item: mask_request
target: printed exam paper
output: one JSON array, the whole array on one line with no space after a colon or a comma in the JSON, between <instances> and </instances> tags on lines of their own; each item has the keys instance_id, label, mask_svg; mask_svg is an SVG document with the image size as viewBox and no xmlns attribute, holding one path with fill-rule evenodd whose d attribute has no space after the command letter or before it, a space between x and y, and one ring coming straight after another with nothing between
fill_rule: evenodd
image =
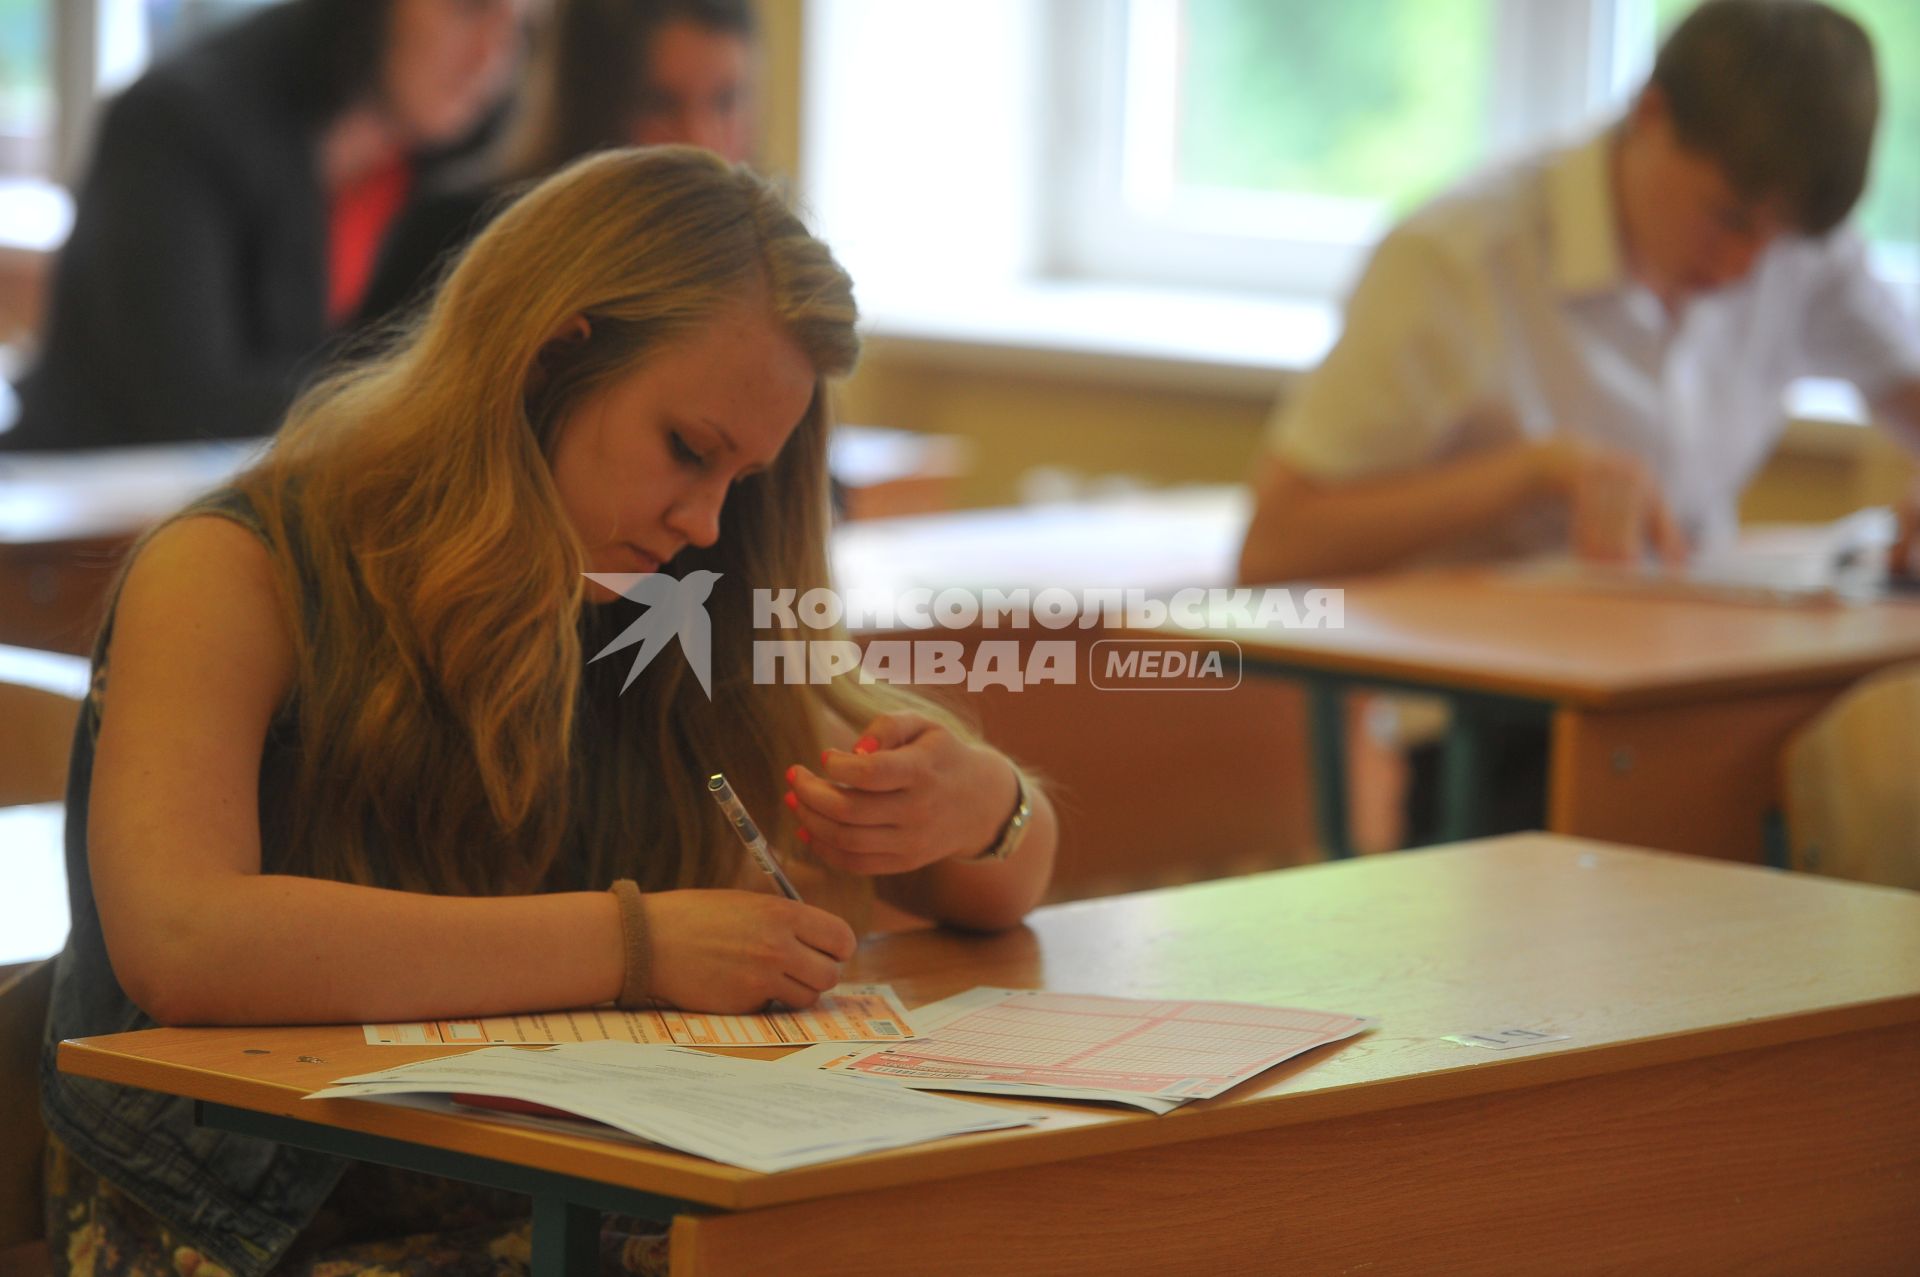
<instances>
[{"instance_id":1,"label":"printed exam paper","mask_svg":"<svg viewBox=\"0 0 1920 1277\"><path fill-rule=\"evenodd\" d=\"M981 987L914 1010L921 1038L883 1049L819 1046L787 1056L780 1064L860 1074L922 1089L1117 1102L1163 1114L1187 1101L1214 1096L1268 1068L1311 1049L1349 1037L1373 1026L1367 1018L1302 1009L1227 1002L1135 999Z\"/></svg>"}]
</instances>

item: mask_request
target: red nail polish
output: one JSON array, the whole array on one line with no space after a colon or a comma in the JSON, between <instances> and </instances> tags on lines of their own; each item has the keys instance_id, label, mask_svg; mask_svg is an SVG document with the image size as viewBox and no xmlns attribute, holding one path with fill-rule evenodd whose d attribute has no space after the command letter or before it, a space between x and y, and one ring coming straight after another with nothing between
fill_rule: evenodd
<instances>
[{"instance_id":1,"label":"red nail polish","mask_svg":"<svg viewBox=\"0 0 1920 1277\"><path fill-rule=\"evenodd\" d=\"M823 767L830 764L830 751L823 749L821 752L821 762Z\"/></svg>"},{"instance_id":2,"label":"red nail polish","mask_svg":"<svg viewBox=\"0 0 1920 1277\"><path fill-rule=\"evenodd\" d=\"M788 767L785 773L785 779L789 785L793 785L797 769L797 765Z\"/></svg>"},{"instance_id":3,"label":"red nail polish","mask_svg":"<svg viewBox=\"0 0 1920 1277\"><path fill-rule=\"evenodd\" d=\"M783 801L788 808L797 811L798 805L797 795L793 791L789 790L785 795Z\"/></svg>"},{"instance_id":4,"label":"red nail polish","mask_svg":"<svg viewBox=\"0 0 1920 1277\"><path fill-rule=\"evenodd\" d=\"M797 831L798 840L804 843L810 844L812 840L810 833L806 829L802 828Z\"/></svg>"},{"instance_id":5,"label":"red nail polish","mask_svg":"<svg viewBox=\"0 0 1920 1277\"><path fill-rule=\"evenodd\" d=\"M880 747L878 740L869 734L861 738L854 747L854 753L863 755L877 752Z\"/></svg>"}]
</instances>

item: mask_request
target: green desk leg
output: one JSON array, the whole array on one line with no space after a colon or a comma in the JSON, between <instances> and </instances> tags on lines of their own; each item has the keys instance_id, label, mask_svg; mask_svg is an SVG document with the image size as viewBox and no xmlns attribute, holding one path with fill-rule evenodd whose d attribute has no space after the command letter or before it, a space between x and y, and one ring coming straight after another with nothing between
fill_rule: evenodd
<instances>
[{"instance_id":1,"label":"green desk leg","mask_svg":"<svg viewBox=\"0 0 1920 1277\"><path fill-rule=\"evenodd\" d=\"M1349 822L1345 694L1355 688L1438 697L1448 702L1449 730L1442 747L1437 837L1446 843L1485 834L1488 808L1487 735L1495 725L1511 722L1549 723L1553 705L1525 697L1471 692L1407 680L1353 676L1250 658L1245 665L1249 673L1295 680L1303 685L1307 699L1310 762L1313 770L1313 799L1319 841L1328 859L1345 859L1354 855Z\"/></svg>"},{"instance_id":2,"label":"green desk leg","mask_svg":"<svg viewBox=\"0 0 1920 1277\"><path fill-rule=\"evenodd\" d=\"M1437 831L1441 842L1454 842L1474 837L1484 832L1486 824L1485 734L1488 721L1471 705L1456 698L1449 706L1449 724L1440 759L1440 807Z\"/></svg>"},{"instance_id":3,"label":"green desk leg","mask_svg":"<svg viewBox=\"0 0 1920 1277\"><path fill-rule=\"evenodd\" d=\"M533 1199L532 1270L535 1277L591 1277L598 1272L598 1240L602 1213L617 1213L668 1224L675 1215L712 1208L596 1181L458 1152L203 1101L196 1104L197 1120L202 1126L267 1139L290 1146L429 1174L527 1195Z\"/></svg>"},{"instance_id":4,"label":"green desk leg","mask_svg":"<svg viewBox=\"0 0 1920 1277\"><path fill-rule=\"evenodd\" d=\"M1345 693L1344 681L1310 677L1306 679L1316 822L1322 846L1328 859L1344 859L1353 856L1348 817Z\"/></svg>"},{"instance_id":5,"label":"green desk leg","mask_svg":"<svg viewBox=\"0 0 1920 1277\"><path fill-rule=\"evenodd\" d=\"M598 1272L598 1255L601 1220L600 1212L557 1196L541 1195L534 1198L532 1220L531 1277L564 1277L568 1274L591 1274Z\"/></svg>"},{"instance_id":6,"label":"green desk leg","mask_svg":"<svg viewBox=\"0 0 1920 1277\"><path fill-rule=\"evenodd\" d=\"M1763 818L1763 864L1776 869L1788 869L1792 863L1790 842L1783 813L1777 806L1768 810Z\"/></svg>"}]
</instances>

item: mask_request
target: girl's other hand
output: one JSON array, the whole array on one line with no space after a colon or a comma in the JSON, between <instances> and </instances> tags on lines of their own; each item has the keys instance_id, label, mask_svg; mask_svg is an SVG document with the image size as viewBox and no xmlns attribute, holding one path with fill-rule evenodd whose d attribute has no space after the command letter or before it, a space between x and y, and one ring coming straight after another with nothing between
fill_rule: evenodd
<instances>
[{"instance_id":1,"label":"girl's other hand","mask_svg":"<svg viewBox=\"0 0 1920 1277\"><path fill-rule=\"evenodd\" d=\"M799 820L801 838L824 863L865 875L903 874L942 860L966 860L988 849L1008 822L1017 801L1018 785L1013 765L993 748L961 738L935 721L915 713L882 714L871 721L851 751L827 749L817 772L801 765L789 769L787 804Z\"/></svg>"}]
</instances>

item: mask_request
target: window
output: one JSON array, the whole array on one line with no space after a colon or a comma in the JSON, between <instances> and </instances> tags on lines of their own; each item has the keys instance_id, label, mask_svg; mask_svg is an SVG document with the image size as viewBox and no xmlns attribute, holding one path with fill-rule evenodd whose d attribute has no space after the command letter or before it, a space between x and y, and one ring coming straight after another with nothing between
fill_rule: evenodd
<instances>
[{"instance_id":1,"label":"window","mask_svg":"<svg viewBox=\"0 0 1920 1277\"><path fill-rule=\"evenodd\" d=\"M1135 28L1161 30L1135 44L1133 100L1154 80L1155 111L1166 120L1160 152L1129 156L1162 203L1179 193L1190 199L1204 193L1308 193L1342 204L1388 204L1399 210L1470 163L1491 114L1496 0L1368 0L1296 11L1237 0L1190 0L1133 7ZM1311 113L1293 109L1301 101L1316 105Z\"/></svg>"},{"instance_id":2,"label":"window","mask_svg":"<svg viewBox=\"0 0 1920 1277\"><path fill-rule=\"evenodd\" d=\"M1646 76L1660 30L1690 8L1691 0L976 0L966 5L903 5L887 0L808 0L804 165L809 200L878 316L960 314L1019 325L1073 291L1112 294L1094 319L1122 310L1121 290L1155 289L1170 305L1199 293L1321 308L1345 292L1371 245L1394 217L1475 168L1580 135L1619 113ZM1881 270L1920 309L1920 9L1912 0L1834 0L1870 28L1880 51L1886 104L1874 181L1860 214ZM1298 363L1319 354L1303 336Z\"/></svg>"},{"instance_id":3,"label":"window","mask_svg":"<svg viewBox=\"0 0 1920 1277\"><path fill-rule=\"evenodd\" d=\"M1529 0L1349 0L1335 6L1306 0L1135 0L1083 7L1061 26L1057 46L1091 60L1078 82L1088 98L1076 117L1090 126L1069 148L1052 259L1060 274L1324 295L1340 291L1393 216L1492 154L1521 149L1586 118L1604 89L1588 51L1588 4Z\"/></svg>"},{"instance_id":4,"label":"window","mask_svg":"<svg viewBox=\"0 0 1920 1277\"><path fill-rule=\"evenodd\" d=\"M47 150L54 119L54 83L50 21L43 0L0 0L0 173L44 173L49 162Z\"/></svg>"},{"instance_id":5,"label":"window","mask_svg":"<svg viewBox=\"0 0 1920 1277\"><path fill-rule=\"evenodd\" d=\"M1455 178L1484 164L1577 135L1618 113L1647 74L1659 31L1684 16L1691 0L1212 0L1123 0L1087 9L1062 33L1061 48L1085 51L1088 131L1074 142L1053 259L1062 275L1326 294L1340 290L1390 221ZM1889 108L1879 141L1880 171L1860 218L1891 276L1916 278L1899 264L1920 237L1920 106L1904 100L1920 81L1920 7L1907 0L1837 0L1869 27L1881 52Z\"/></svg>"}]
</instances>

